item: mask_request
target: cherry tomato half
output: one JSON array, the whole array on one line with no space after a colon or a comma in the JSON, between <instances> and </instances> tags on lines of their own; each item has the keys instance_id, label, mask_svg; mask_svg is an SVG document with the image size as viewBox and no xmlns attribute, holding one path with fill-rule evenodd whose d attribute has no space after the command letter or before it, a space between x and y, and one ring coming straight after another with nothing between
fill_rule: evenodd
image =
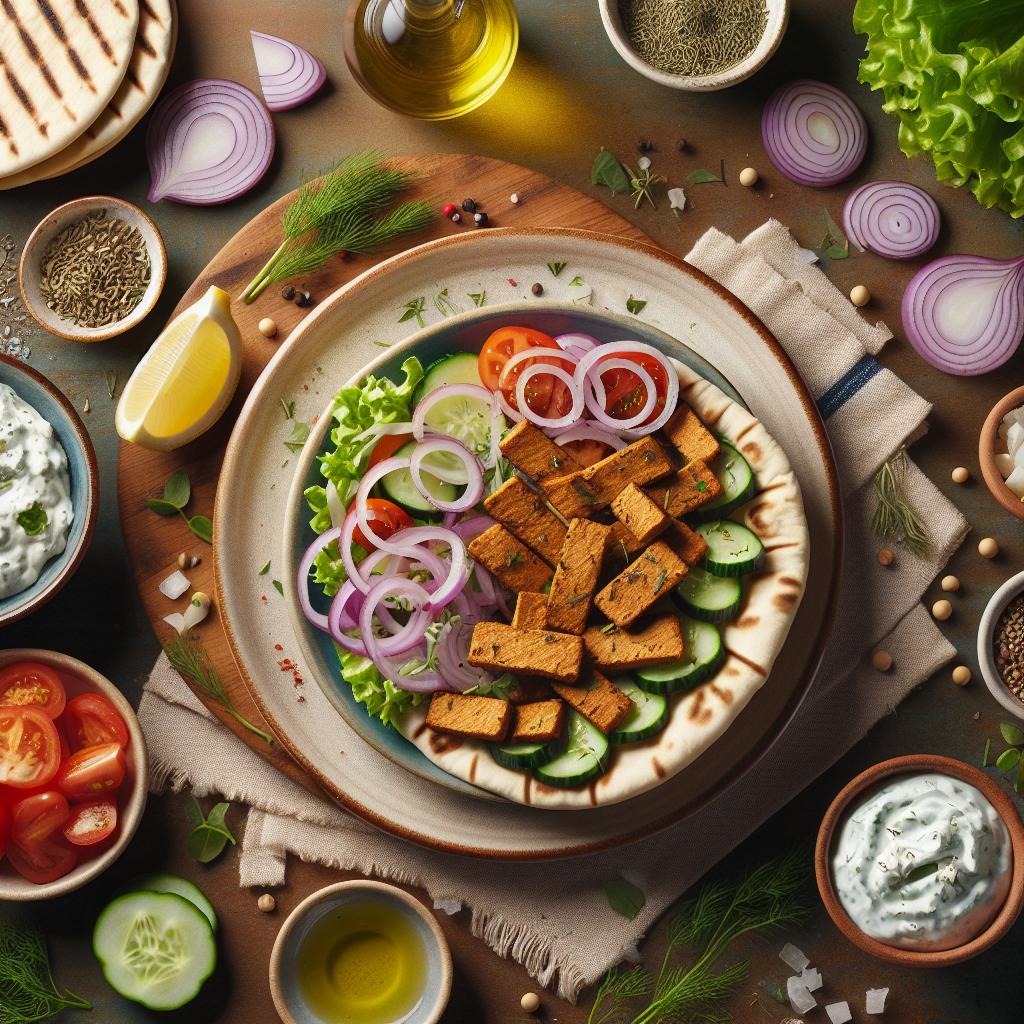
<instances>
[{"instance_id":1,"label":"cherry tomato half","mask_svg":"<svg viewBox=\"0 0 1024 1024\"><path fill-rule=\"evenodd\" d=\"M614 368L601 373L601 379L606 391L605 411L614 419L630 419L640 412L646 399L646 388L637 375L626 369ZM668 381L665 368L658 360L642 352L626 352L606 357L598 361L597 368L608 359L623 359L636 363L650 374L655 383L657 396L654 407L643 423L649 423L663 411L667 397Z\"/></svg>"},{"instance_id":2,"label":"cherry tomato half","mask_svg":"<svg viewBox=\"0 0 1024 1024\"><path fill-rule=\"evenodd\" d=\"M123 781L126 769L124 752L118 743L106 743L84 748L73 753L61 766L56 778L56 787L72 801L90 800L117 789Z\"/></svg>"},{"instance_id":3,"label":"cherry tomato half","mask_svg":"<svg viewBox=\"0 0 1024 1024\"><path fill-rule=\"evenodd\" d=\"M367 516L373 532L384 541L400 530L413 525L413 520L400 506L386 499L370 498L366 500ZM369 543L357 525L353 534L353 541L368 551L375 550L376 545Z\"/></svg>"},{"instance_id":4,"label":"cherry tomato half","mask_svg":"<svg viewBox=\"0 0 1024 1024\"><path fill-rule=\"evenodd\" d=\"M413 440L413 434L393 434L382 436L376 443L367 463L367 469L371 468L380 462L395 455L403 446Z\"/></svg>"},{"instance_id":5,"label":"cherry tomato half","mask_svg":"<svg viewBox=\"0 0 1024 1024\"><path fill-rule=\"evenodd\" d=\"M46 784L55 776L62 756L60 739L52 720L40 711L30 707L0 706L0 783L16 789L27 789Z\"/></svg>"},{"instance_id":6,"label":"cherry tomato half","mask_svg":"<svg viewBox=\"0 0 1024 1024\"><path fill-rule=\"evenodd\" d=\"M56 673L46 665L36 662L18 662L0 669L0 706L28 706L40 711L52 720L58 718L65 708L66 697L64 686Z\"/></svg>"},{"instance_id":7,"label":"cherry tomato half","mask_svg":"<svg viewBox=\"0 0 1024 1024\"><path fill-rule=\"evenodd\" d=\"M63 833L68 842L76 846L90 846L102 842L114 832L117 824L117 806L113 799L106 797L89 802L75 805L64 826Z\"/></svg>"},{"instance_id":8,"label":"cherry tomato half","mask_svg":"<svg viewBox=\"0 0 1024 1024\"><path fill-rule=\"evenodd\" d=\"M0 803L0 859L2 859L7 842L10 826L9 813L3 803Z\"/></svg>"},{"instance_id":9,"label":"cherry tomato half","mask_svg":"<svg viewBox=\"0 0 1024 1024\"><path fill-rule=\"evenodd\" d=\"M87 692L75 697L67 703L63 720L68 740L74 750L105 743L115 742L125 749L129 746L130 738L127 726L113 703L100 693Z\"/></svg>"},{"instance_id":10,"label":"cherry tomato half","mask_svg":"<svg viewBox=\"0 0 1024 1024\"><path fill-rule=\"evenodd\" d=\"M70 812L67 798L52 789L19 800L12 810L9 840L7 855L12 865L26 879L39 885L50 882L68 873L78 861L78 854L63 838L60 831L68 819Z\"/></svg>"},{"instance_id":11,"label":"cherry tomato half","mask_svg":"<svg viewBox=\"0 0 1024 1024\"><path fill-rule=\"evenodd\" d=\"M529 328L510 326L495 330L484 343L478 359L478 371L482 382L491 392L501 388L504 398L512 408L517 409L516 387L520 374L530 366L539 363L549 363L571 373L573 364L565 360L539 354L537 358L524 359L510 369L503 384L499 384L505 365L513 355L532 349L561 351L561 347L549 336ZM568 413L571 403L571 395L567 387L547 374L537 374L528 381L525 394L528 407L536 413L551 418Z\"/></svg>"}]
</instances>

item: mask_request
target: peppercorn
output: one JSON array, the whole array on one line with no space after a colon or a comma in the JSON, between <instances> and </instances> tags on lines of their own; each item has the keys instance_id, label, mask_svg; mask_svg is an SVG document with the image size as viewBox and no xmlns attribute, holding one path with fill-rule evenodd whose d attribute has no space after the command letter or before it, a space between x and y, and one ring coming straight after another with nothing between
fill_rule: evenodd
<instances>
[{"instance_id":1,"label":"peppercorn","mask_svg":"<svg viewBox=\"0 0 1024 1024\"><path fill-rule=\"evenodd\" d=\"M641 153L647 153L655 151L655 147L652 141L647 138L639 138L636 144L637 150Z\"/></svg>"},{"instance_id":2,"label":"peppercorn","mask_svg":"<svg viewBox=\"0 0 1024 1024\"><path fill-rule=\"evenodd\" d=\"M463 211L471 213L475 212L477 209L477 203L471 198L465 198L461 204Z\"/></svg>"},{"instance_id":3,"label":"peppercorn","mask_svg":"<svg viewBox=\"0 0 1024 1024\"><path fill-rule=\"evenodd\" d=\"M895 554L891 549L883 548L878 551L877 558L879 563L883 566L887 567L892 565L895 559Z\"/></svg>"},{"instance_id":4,"label":"peppercorn","mask_svg":"<svg viewBox=\"0 0 1024 1024\"><path fill-rule=\"evenodd\" d=\"M295 294L294 303L301 308L306 308L312 305L313 302L311 294L308 290L303 290Z\"/></svg>"},{"instance_id":5,"label":"peppercorn","mask_svg":"<svg viewBox=\"0 0 1024 1024\"><path fill-rule=\"evenodd\" d=\"M677 142L677 151L683 153L687 152L689 148L687 140L684 138L680 138Z\"/></svg>"},{"instance_id":6,"label":"peppercorn","mask_svg":"<svg viewBox=\"0 0 1024 1024\"><path fill-rule=\"evenodd\" d=\"M483 212L476 212L474 215L474 219L478 227L486 227L489 221L487 214Z\"/></svg>"},{"instance_id":7,"label":"peppercorn","mask_svg":"<svg viewBox=\"0 0 1024 1024\"><path fill-rule=\"evenodd\" d=\"M285 301L289 301L293 300L296 294L296 289L292 285L287 285L282 289L281 296Z\"/></svg>"},{"instance_id":8,"label":"peppercorn","mask_svg":"<svg viewBox=\"0 0 1024 1024\"><path fill-rule=\"evenodd\" d=\"M458 208L452 203L448 203L442 208L442 212L445 217L451 218Z\"/></svg>"},{"instance_id":9,"label":"peppercorn","mask_svg":"<svg viewBox=\"0 0 1024 1024\"><path fill-rule=\"evenodd\" d=\"M542 295L544 290L543 285L539 282L537 282L532 285L531 290L532 294L536 296Z\"/></svg>"},{"instance_id":10,"label":"peppercorn","mask_svg":"<svg viewBox=\"0 0 1024 1024\"><path fill-rule=\"evenodd\" d=\"M462 218L460 213L456 209L451 215L450 219L455 223L461 222Z\"/></svg>"}]
</instances>

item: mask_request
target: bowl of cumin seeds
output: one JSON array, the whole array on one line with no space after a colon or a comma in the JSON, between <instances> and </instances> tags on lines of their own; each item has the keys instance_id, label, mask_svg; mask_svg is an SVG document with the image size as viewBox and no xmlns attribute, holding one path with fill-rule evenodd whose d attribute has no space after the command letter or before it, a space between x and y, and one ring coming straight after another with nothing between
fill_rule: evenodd
<instances>
[{"instance_id":1,"label":"bowl of cumin seeds","mask_svg":"<svg viewBox=\"0 0 1024 1024\"><path fill-rule=\"evenodd\" d=\"M1008 579L992 596L981 618L978 635L978 657L980 670L990 692L1003 708L1019 718L1024 719L1024 571Z\"/></svg>"},{"instance_id":2,"label":"bowl of cumin seeds","mask_svg":"<svg viewBox=\"0 0 1024 1024\"><path fill-rule=\"evenodd\" d=\"M151 219L137 206L112 196L94 196L77 199L56 208L37 225L24 246L19 267L19 284L24 303L35 320L48 332L71 341L96 342L115 337L138 325L155 306L166 280L166 253L160 233Z\"/></svg>"}]
</instances>

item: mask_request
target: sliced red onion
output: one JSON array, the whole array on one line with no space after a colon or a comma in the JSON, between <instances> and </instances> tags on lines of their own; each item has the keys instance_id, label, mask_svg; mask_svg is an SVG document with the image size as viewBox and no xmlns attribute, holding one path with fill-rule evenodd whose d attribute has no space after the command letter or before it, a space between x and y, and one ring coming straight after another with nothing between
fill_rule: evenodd
<instances>
[{"instance_id":1,"label":"sliced red onion","mask_svg":"<svg viewBox=\"0 0 1024 1024\"><path fill-rule=\"evenodd\" d=\"M327 631L335 642L349 652L368 657L368 649L361 638L350 636L348 631L358 628L358 618L364 602L364 595L357 590L349 579L343 585L333 600L327 617L328 625Z\"/></svg>"},{"instance_id":2,"label":"sliced red onion","mask_svg":"<svg viewBox=\"0 0 1024 1024\"><path fill-rule=\"evenodd\" d=\"M326 80L326 72L321 62L306 50L284 39L252 30L251 36L261 88L268 108L272 111L281 111L294 108L309 100L323 85Z\"/></svg>"},{"instance_id":3,"label":"sliced red onion","mask_svg":"<svg viewBox=\"0 0 1024 1024\"><path fill-rule=\"evenodd\" d=\"M574 365L578 362L579 357L571 352L539 347L531 347L511 355L505 363L499 376L499 388L506 387L512 370L521 363L531 360L538 360L537 364L548 368L555 367L563 363ZM554 360L546 362L542 360Z\"/></svg>"},{"instance_id":4,"label":"sliced red onion","mask_svg":"<svg viewBox=\"0 0 1024 1024\"><path fill-rule=\"evenodd\" d=\"M575 423L582 413L584 403L583 390L572 375L560 367L548 364L535 363L521 371L516 384L516 399L518 407L524 411L525 418L534 424L550 430L558 430ZM560 381L568 390L573 399L569 412L560 417L549 418L533 411L526 400L526 386L533 377L540 374L546 374Z\"/></svg>"},{"instance_id":5,"label":"sliced red onion","mask_svg":"<svg viewBox=\"0 0 1024 1024\"><path fill-rule=\"evenodd\" d=\"M499 390L495 394L499 408L504 416L516 424L525 418L517 409L514 409L504 396L503 392Z\"/></svg>"},{"instance_id":6,"label":"sliced red onion","mask_svg":"<svg viewBox=\"0 0 1024 1024\"><path fill-rule=\"evenodd\" d=\"M312 606L309 594L309 574L316 557L333 541L338 539L341 533L341 529L336 527L326 531L317 537L307 548L300 561L297 573L297 591L301 608L308 621L321 631L328 632L328 616L317 612Z\"/></svg>"},{"instance_id":7,"label":"sliced red onion","mask_svg":"<svg viewBox=\"0 0 1024 1024\"><path fill-rule=\"evenodd\" d=\"M462 622L455 623L449 622L443 628L437 642L437 662L439 673L449 687L461 692L479 685L482 679L490 677L469 666L467 659L472 632L472 625Z\"/></svg>"},{"instance_id":8,"label":"sliced red onion","mask_svg":"<svg viewBox=\"0 0 1024 1024\"><path fill-rule=\"evenodd\" d=\"M590 420L584 420L553 438L554 443L561 446L576 442L593 440L608 446L616 451L625 447L627 442L611 431Z\"/></svg>"},{"instance_id":9,"label":"sliced red onion","mask_svg":"<svg viewBox=\"0 0 1024 1024\"><path fill-rule=\"evenodd\" d=\"M645 422L654 409L657 399L657 386L651 374L639 364L626 359L606 358L594 364L584 379L584 394L587 407L596 420L606 426L624 431L636 428ZM603 374L616 369L626 370L638 377L645 390L644 403L638 413L631 417L621 419L613 417L605 411L607 400L607 394L602 380Z\"/></svg>"},{"instance_id":10,"label":"sliced red onion","mask_svg":"<svg viewBox=\"0 0 1024 1024\"><path fill-rule=\"evenodd\" d=\"M868 250L889 259L910 259L921 255L933 247L938 238L941 216L936 203L930 195L913 184L897 181L877 181L864 184L850 193L844 206L843 219L847 235L860 251Z\"/></svg>"},{"instance_id":11,"label":"sliced red onion","mask_svg":"<svg viewBox=\"0 0 1024 1024\"><path fill-rule=\"evenodd\" d=\"M554 338L561 348L579 358L600 344L597 338L587 334L579 333L567 333Z\"/></svg>"},{"instance_id":12,"label":"sliced red onion","mask_svg":"<svg viewBox=\"0 0 1024 1024\"><path fill-rule=\"evenodd\" d=\"M419 443L411 455L409 469L414 483L426 500L440 510L455 513L464 512L474 507L482 499L484 487L482 466L479 459L455 438L435 437ZM422 477L424 460L433 454L445 454L454 456L461 461L465 470L466 489L455 501L449 502L437 498L429 492ZM440 479L452 482L452 475L442 468L431 466L426 471Z\"/></svg>"},{"instance_id":13,"label":"sliced red onion","mask_svg":"<svg viewBox=\"0 0 1024 1024\"><path fill-rule=\"evenodd\" d=\"M424 630L431 620L427 606L430 596L424 587L414 581L401 577L384 577L377 580L366 596L358 616L359 629L368 652L373 651L384 656L404 654L422 642ZM379 638L374 635L374 619L379 605L388 597L405 599L413 603L414 609L406 624L390 636Z\"/></svg>"},{"instance_id":14,"label":"sliced red onion","mask_svg":"<svg viewBox=\"0 0 1024 1024\"><path fill-rule=\"evenodd\" d=\"M1019 347L1024 329L1024 256L1005 261L978 256L959 254L940 258L926 265L913 277L903 295L902 314L904 329L913 346L926 361L948 373L964 376L982 374L1002 366Z\"/></svg>"},{"instance_id":15,"label":"sliced red onion","mask_svg":"<svg viewBox=\"0 0 1024 1024\"><path fill-rule=\"evenodd\" d=\"M864 116L856 105L841 91L826 83L810 80L798 80L782 85L767 101L762 114L761 133L764 147L771 161L782 174L798 184L819 187L834 185L848 178L862 162L866 152L868 131Z\"/></svg>"},{"instance_id":16,"label":"sliced red onion","mask_svg":"<svg viewBox=\"0 0 1024 1024\"><path fill-rule=\"evenodd\" d=\"M274 128L267 110L250 90L235 82L219 79L199 79L183 83L163 98L151 118L147 132L146 147L152 182L147 198L152 202L168 199L191 205L215 205L227 202L245 193L259 182L269 168L275 149Z\"/></svg>"},{"instance_id":17,"label":"sliced red onion","mask_svg":"<svg viewBox=\"0 0 1024 1024\"><path fill-rule=\"evenodd\" d=\"M489 516L480 514L460 521L454 524L452 530L466 541L472 539L485 531L495 524L495 520Z\"/></svg>"}]
</instances>

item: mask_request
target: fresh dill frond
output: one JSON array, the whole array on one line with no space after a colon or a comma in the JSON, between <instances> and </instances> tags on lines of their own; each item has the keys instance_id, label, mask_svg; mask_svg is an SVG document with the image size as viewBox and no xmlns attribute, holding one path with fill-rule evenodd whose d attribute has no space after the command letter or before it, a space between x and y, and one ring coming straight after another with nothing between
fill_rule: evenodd
<instances>
[{"instance_id":1,"label":"fresh dill frond","mask_svg":"<svg viewBox=\"0 0 1024 1024\"><path fill-rule=\"evenodd\" d=\"M42 934L36 930L13 920L0 920L0 1023L5 1024L27 1024L31 1022L49 1020L65 1009L91 1010L91 1003L70 991L58 989L52 977L49 955Z\"/></svg>"},{"instance_id":2,"label":"fresh dill frond","mask_svg":"<svg viewBox=\"0 0 1024 1024\"><path fill-rule=\"evenodd\" d=\"M900 448L877 472L874 483L877 503L872 519L872 529L879 538L903 543L911 552L920 557L927 553L931 543L926 526L907 498L906 491L906 480L908 461L905 448Z\"/></svg>"},{"instance_id":3,"label":"fresh dill frond","mask_svg":"<svg viewBox=\"0 0 1024 1024\"><path fill-rule=\"evenodd\" d=\"M631 1012L628 1001L646 996L650 992L651 984L649 976L643 967L635 966L628 968L620 965L611 968L607 971L598 989L593 1006L587 1020L587 1024L613 1024L624 1020Z\"/></svg>"}]
</instances>

